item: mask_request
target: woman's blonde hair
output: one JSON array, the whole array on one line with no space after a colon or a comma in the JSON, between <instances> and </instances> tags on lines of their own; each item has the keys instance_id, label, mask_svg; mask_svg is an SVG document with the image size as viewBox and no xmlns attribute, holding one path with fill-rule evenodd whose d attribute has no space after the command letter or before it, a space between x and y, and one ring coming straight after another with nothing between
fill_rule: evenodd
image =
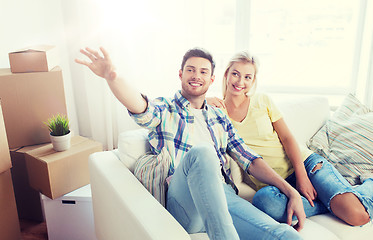
<instances>
[{"instance_id":1,"label":"woman's blonde hair","mask_svg":"<svg viewBox=\"0 0 373 240\"><path fill-rule=\"evenodd\" d=\"M255 70L255 71L252 88L250 90L247 94L249 96L253 95L255 92L257 85L257 76L259 64L256 57L252 56L247 52L245 51L235 54L231 60L230 60L224 73L222 87L223 99L226 97L228 72L234 63L242 62L243 63L249 63L253 65Z\"/></svg>"}]
</instances>

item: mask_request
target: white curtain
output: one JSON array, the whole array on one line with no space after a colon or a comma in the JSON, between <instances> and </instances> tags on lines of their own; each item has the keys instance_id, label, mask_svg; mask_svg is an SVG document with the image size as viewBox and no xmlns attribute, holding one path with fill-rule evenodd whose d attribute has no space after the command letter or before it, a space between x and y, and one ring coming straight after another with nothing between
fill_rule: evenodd
<instances>
[{"instance_id":1,"label":"white curtain","mask_svg":"<svg viewBox=\"0 0 373 240\"><path fill-rule=\"evenodd\" d=\"M126 110L113 96L104 80L94 76L88 69L73 62L74 58L83 58L78 49L88 46L95 49L102 45L108 50L118 70L138 89L151 98L162 96L172 96L180 87L178 72L183 54L191 47L204 47L214 55L217 65L215 82L209 91L209 95L220 96L221 88L222 71L230 57L239 50L244 50L250 46L249 41L263 33L262 29L266 26L264 20L272 15L270 14L255 19L250 13L259 2L255 0L248 1L244 0L229 1L223 0L160 0L156 1L148 0L131 1L127 0L118 1L114 0L61 0L67 49L68 49L73 94L75 101L77 128L78 133L104 143L105 149L112 149L117 147L117 137L120 132L138 127L128 115ZM373 37L372 23L372 10L366 10L362 23L356 31L361 36L363 44L354 71L358 71L358 79L352 81L357 85L350 88L369 104L373 101L372 90L373 85L372 62ZM280 83L288 76L281 74L276 74L277 69L268 65L260 67L266 68L275 78L270 78ZM295 71L305 74L294 67L283 64L280 73L288 72L294 75ZM373 3L362 0L357 3L370 9ZM287 46L286 42L279 48L269 54L276 55L276 51L286 52L283 46ZM270 42L262 46L268 50L275 46ZM276 36L282 36L281 27L276 30ZM321 60L322 56L316 56L315 61ZM319 74L314 67L315 78ZM292 50L292 44L288 44L289 49ZM282 54L280 59L287 59ZM298 81L300 77L292 76ZM298 40L301 35L295 34ZM263 59L268 56L258 56ZM310 58L309 63L314 61Z\"/></svg>"},{"instance_id":2,"label":"white curtain","mask_svg":"<svg viewBox=\"0 0 373 240\"><path fill-rule=\"evenodd\" d=\"M292 59L294 43L303 38L309 44L313 44L307 34L306 27L311 25L303 24L308 18L302 10L303 4L326 4L340 8L346 1L332 0L315 2L290 0L133 0L32 0L0 0L0 27L2 31L0 54L0 68L9 68L8 52L24 47L36 44L55 44L60 52L68 111L73 131L77 134L102 142L106 150L117 147L117 137L120 132L138 127L128 115L126 109L113 97L104 80L97 77L86 68L75 63L73 58L82 57L78 49L88 46L96 49L103 45L110 53L116 66L136 88L151 98L171 95L180 88L178 72L184 51L196 46L205 48L212 53L217 64L216 80L207 94L220 97L222 73L230 57L239 50L248 50L258 54L261 65L259 70L260 78L259 85L274 80L269 86L289 80L289 72L298 84L305 72L295 65L287 62L279 70L277 62ZM350 90L355 93L364 103L373 107L373 1L367 0L352 1L360 10L356 34L360 40L356 42L358 50L352 66L355 72ZM313 23L319 23L322 31L330 23L337 25L341 22L336 18L336 24L330 19L341 11L327 7L320 17L316 12L311 17ZM266 19L286 16L296 23L301 22L295 35L290 35L292 27L283 28L274 20ZM323 54L319 54L315 59L310 59L308 69L315 69L310 76L320 77L320 69L311 65ZM335 68L326 68L332 76ZM292 11L285 9L291 2ZM348 11L343 11L343 16L348 18ZM286 91L285 95L294 94L294 91ZM325 96L334 97L330 93L324 92ZM274 6L276 11L268 13ZM322 19L330 20L327 25ZM302 59L297 59L299 63L303 63ZM271 53L275 58L268 58ZM255 43L266 43L259 46ZM267 70L271 75L264 74ZM299 76L293 76L297 71ZM262 89L267 92L272 89ZM304 53L305 58L310 57Z\"/></svg>"},{"instance_id":3,"label":"white curtain","mask_svg":"<svg viewBox=\"0 0 373 240\"><path fill-rule=\"evenodd\" d=\"M191 47L202 47L212 52L218 64L217 72L224 68L223 58L226 61L235 50L234 41L234 16L235 6L234 2L210 0L206 1L192 0L183 0L179 1L167 0L154 1L150 0L135 1L95 0L67 0L61 2L64 15L67 48L71 57L70 61L71 77L75 102L79 134L103 142L105 149L112 149L117 147L117 139L119 132L138 127L128 115L127 111L112 95L105 81L97 77L86 68L73 62L73 58L85 58L79 53L79 49L87 46L96 49L102 46L109 52L118 71L139 90L151 98L162 96L172 96L180 87L180 81L178 75L183 54ZM220 96L221 76L211 90L211 94Z\"/></svg>"}]
</instances>

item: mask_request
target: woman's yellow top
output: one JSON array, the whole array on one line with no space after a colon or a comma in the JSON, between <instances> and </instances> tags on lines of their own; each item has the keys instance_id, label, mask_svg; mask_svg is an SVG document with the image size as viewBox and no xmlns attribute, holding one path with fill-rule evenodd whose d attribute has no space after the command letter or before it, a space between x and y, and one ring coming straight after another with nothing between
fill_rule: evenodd
<instances>
[{"instance_id":1,"label":"woman's yellow top","mask_svg":"<svg viewBox=\"0 0 373 240\"><path fill-rule=\"evenodd\" d=\"M240 123L231 119L234 126L244 141L250 148L263 157L263 158L269 165L273 169L282 177L285 179L294 172L291 162L288 158L276 132L273 127L272 123L277 121L282 118L282 114L267 95L263 94L255 94L250 97L250 105L246 116ZM267 185L250 176L251 180L256 186L258 190ZM313 152L304 147L301 150L303 161Z\"/></svg>"}]
</instances>

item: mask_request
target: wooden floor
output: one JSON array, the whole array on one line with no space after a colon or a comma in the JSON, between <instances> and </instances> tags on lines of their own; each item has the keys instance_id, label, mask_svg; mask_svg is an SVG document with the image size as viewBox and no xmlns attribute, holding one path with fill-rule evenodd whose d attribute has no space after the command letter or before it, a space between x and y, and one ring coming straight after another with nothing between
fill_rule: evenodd
<instances>
[{"instance_id":1,"label":"wooden floor","mask_svg":"<svg viewBox=\"0 0 373 240\"><path fill-rule=\"evenodd\" d=\"M21 230L22 240L48 240L47 229L46 224L45 222L39 223L41 222L36 222L25 220L20 220L20 226Z\"/></svg>"}]
</instances>

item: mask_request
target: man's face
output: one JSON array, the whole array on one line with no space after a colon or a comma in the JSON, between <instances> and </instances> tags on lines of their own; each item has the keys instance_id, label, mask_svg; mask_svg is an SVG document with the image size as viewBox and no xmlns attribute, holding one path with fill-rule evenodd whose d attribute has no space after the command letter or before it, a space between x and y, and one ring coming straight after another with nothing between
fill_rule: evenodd
<instances>
[{"instance_id":1,"label":"man's face","mask_svg":"<svg viewBox=\"0 0 373 240\"><path fill-rule=\"evenodd\" d=\"M179 71L179 77L182 84L182 88L181 92L183 96L187 99L203 96L205 95L209 87L214 80L214 76L210 73L212 73L211 65L210 61L204 58L198 57L190 57L186 62L183 69Z\"/></svg>"}]
</instances>

